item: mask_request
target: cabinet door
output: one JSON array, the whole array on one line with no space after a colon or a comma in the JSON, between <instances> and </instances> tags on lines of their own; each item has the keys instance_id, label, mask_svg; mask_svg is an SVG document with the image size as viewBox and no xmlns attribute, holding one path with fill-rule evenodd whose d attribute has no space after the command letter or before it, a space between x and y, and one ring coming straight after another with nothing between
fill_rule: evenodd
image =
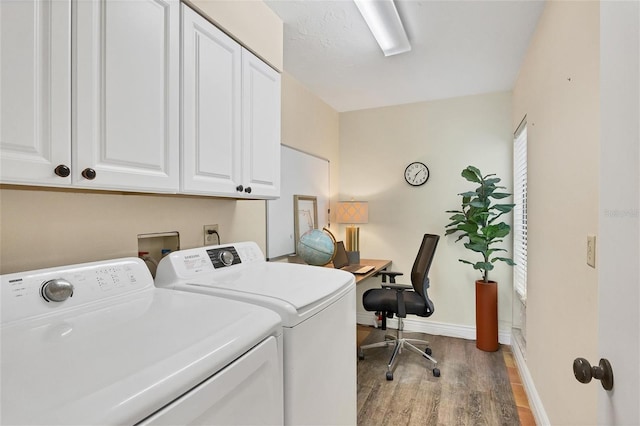
<instances>
[{"instance_id":1,"label":"cabinet door","mask_svg":"<svg viewBox=\"0 0 640 426\"><path fill-rule=\"evenodd\" d=\"M183 89L182 162L182 192L218 195L231 195L242 194L236 189L241 182L241 46L212 24L185 5L182 5L183 12L182 39Z\"/></svg>"},{"instance_id":2,"label":"cabinet door","mask_svg":"<svg viewBox=\"0 0 640 426\"><path fill-rule=\"evenodd\" d=\"M73 50L74 91L73 118L73 185L84 187L159 192L177 192L179 185L179 0L139 0L135 1L99 0L100 1L77 1ZM95 170L95 179L87 178L82 172Z\"/></svg>"},{"instance_id":3,"label":"cabinet door","mask_svg":"<svg viewBox=\"0 0 640 426\"><path fill-rule=\"evenodd\" d=\"M0 5L0 134L1 182L6 183L21 183L51 185L68 185L71 181L70 177L57 176L54 171L59 164L71 168L71 154L70 57L71 49L70 32L70 0L62 1L41 0L29 1L1 0Z\"/></svg>"},{"instance_id":4,"label":"cabinet door","mask_svg":"<svg viewBox=\"0 0 640 426\"><path fill-rule=\"evenodd\" d=\"M243 185L251 190L249 196L259 198L278 198L280 191L280 120L281 108L280 75L262 61L244 49L242 53L243 63L243 83L242 87L243 113Z\"/></svg>"}]
</instances>

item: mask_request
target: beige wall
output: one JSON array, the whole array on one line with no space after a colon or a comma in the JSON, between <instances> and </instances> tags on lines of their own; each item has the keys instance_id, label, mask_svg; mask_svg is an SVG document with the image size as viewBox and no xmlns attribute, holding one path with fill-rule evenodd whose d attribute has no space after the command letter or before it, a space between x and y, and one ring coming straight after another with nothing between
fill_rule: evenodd
<instances>
[{"instance_id":1,"label":"beige wall","mask_svg":"<svg viewBox=\"0 0 640 426\"><path fill-rule=\"evenodd\" d=\"M0 274L23 270L112 258L137 255L137 235L141 233L176 231L180 233L182 249L202 245L202 225L218 223L223 242L246 240L256 241L264 251L266 244L265 201L237 200L219 198L62 190L2 185L0 189ZM282 141L289 145L329 159L332 165L332 187L337 178L338 134L338 114L292 78L284 74L282 80ZM237 23L244 22L249 27L264 16L261 2L251 1L240 7ZM224 6L225 2L216 2L216 6Z\"/></svg>"},{"instance_id":2,"label":"beige wall","mask_svg":"<svg viewBox=\"0 0 640 426\"><path fill-rule=\"evenodd\" d=\"M339 177L339 117L338 113L285 72L282 76L283 89L282 96L282 143L284 144L329 160L330 164L330 186L331 212L335 211L334 207L337 196Z\"/></svg>"},{"instance_id":3,"label":"beige wall","mask_svg":"<svg viewBox=\"0 0 640 426\"><path fill-rule=\"evenodd\" d=\"M597 386L582 386L573 377L571 366L574 358L580 356L597 360L597 271L586 264L586 240L588 234L596 234L598 228L599 108L599 2L549 1L546 5L522 67L513 94L513 128L526 113L528 120L528 283L526 347L527 365L551 424L592 424L596 422Z\"/></svg>"},{"instance_id":4,"label":"beige wall","mask_svg":"<svg viewBox=\"0 0 640 426\"><path fill-rule=\"evenodd\" d=\"M340 172L340 194L342 200L369 200L369 223L360 226L361 255L365 257L393 259L393 269L405 273L404 282L408 284L410 271L424 232L442 235L430 274L431 284L430 295L435 305L435 313L427 321L462 327L475 327L475 296L474 281L481 277L472 267L460 263L457 259L470 256L461 243L450 237L444 238L444 229L450 215L444 211L461 207L458 193L476 188L459 175L467 165L476 165L484 174L497 173L511 189L512 140L510 92L504 92L344 113L340 114L341 167ZM491 277L499 282L499 318L501 331L509 333L511 324L511 301L512 269L500 263ZM430 178L424 186L412 188L403 179L405 167L412 161L422 161L430 168ZM359 292L377 285L374 279L359 286ZM511 246L510 237L506 242L506 248ZM342 229L339 234L342 239L345 233Z\"/></svg>"},{"instance_id":5,"label":"beige wall","mask_svg":"<svg viewBox=\"0 0 640 426\"><path fill-rule=\"evenodd\" d=\"M265 249L264 201L238 201L199 197L129 194L123 193L68 191L41 188L27 189L20 187L4 186L0 191L1 233L0 272L5 273L82 262L137 255L137 235L143 233L179 231L182 249L201 246L203 242L202 225L217 223L223 242L242 240L255 240Z\"/></svg>"}]
</instances>

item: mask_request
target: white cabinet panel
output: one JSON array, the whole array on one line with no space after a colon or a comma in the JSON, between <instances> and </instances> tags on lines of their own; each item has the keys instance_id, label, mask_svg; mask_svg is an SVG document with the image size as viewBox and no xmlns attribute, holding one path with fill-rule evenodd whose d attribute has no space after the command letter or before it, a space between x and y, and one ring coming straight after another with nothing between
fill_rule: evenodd
<instances>
[{"instance_id":1,"label":"white cabinet panel","mask_svg":"<svg viewBox=\"0 0 640 426\"><path fill-rule=\"evenodd\" d=\"M241 47L229 37L187 6L182 4L183 16L182 28L183 34L182 46L183 74L182 177L182 192L223 195L235 194L241 182Z\"/></svg>"},{"instance_id":2,"label":"white cabinet panel","mask_svg":"<svg viewBox=\"0 0 640 426\"><path fill-rule=\"evenodd\" d=\"M279 196L280 180L280 136L281 86L280 77L278 73L248 51L243 50L243 87L242 91L243 111L243 183L250 188L252 196L268 198L275 198Z\"/></svg>"},{"instance_id":3,"label":"white cabinet panel","mask_svg":"<svg viewBox=\"0 0 640 426\"><path fill-rule=\"evenodd\" d=\"M80 1L76 3L76 34L74 38L73 55L75 91L73 106L73 185L84 187L165 192L177 192L179 185L179 2L174 0L102 1ZM95 179L88 179L84 171L95 170Z\"/></svg>"},{"instance_id":4,"label":"white cabinet panel","mask_svg":"<svg viewBox=\"0 0 640 426\"><path fill-rule=\"evenodd\" d=\"M275 198L279 196L280 164L280 75L190 8L183 4L183 48L182 159L182 192L243 198Z\"/></svg>"},{"instance_id":5,"label":"white cabinet panel","mask_svg":"<svg viewBox=\"0 0 640 426\"><path fill-rule=\"evenodd\" d=\"M71 0L61 1L40 0L28 1L1 0L0 5L0 135L1 181L7 183L37 183L51 185L68 185L71 181L70 177L57 176L54 171L59 164L71 168L70 134L71 118L70 28Z\"/></svg>"}]
</instances>

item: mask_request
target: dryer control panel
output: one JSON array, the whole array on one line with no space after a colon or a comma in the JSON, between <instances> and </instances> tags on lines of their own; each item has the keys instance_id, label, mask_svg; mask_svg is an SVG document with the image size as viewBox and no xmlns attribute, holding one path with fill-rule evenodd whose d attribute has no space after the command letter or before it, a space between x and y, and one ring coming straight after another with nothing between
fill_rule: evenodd
<instances>
[{"instance_id":1,"label":"dryer control panel","mask_svg":"<svg viewBox=\"0 0 640 426\"><path fill-rule=\"evenodd\" d=\"M221 246L217 246L206 248L206 251L215 269L230 266L242 263L253 263L257 261L264 261L264 257L260 249L253 243L238 243L235 245Z\"/></svg>"},{"instance_id":2,"label":"dryer control panel","mask_svg":"<svg viewBox=\"0 0 640 426\"><path fill-rule=\"evenodd\" d=\"M266 262L263 252L255 242L240 242L223 245L209 246L172 252L161 260L157 268L155 286L170 286L177 281L202 277L209 277L212 273L217 275L238 270L248 266Z\"/></svg>"}]
</instances>

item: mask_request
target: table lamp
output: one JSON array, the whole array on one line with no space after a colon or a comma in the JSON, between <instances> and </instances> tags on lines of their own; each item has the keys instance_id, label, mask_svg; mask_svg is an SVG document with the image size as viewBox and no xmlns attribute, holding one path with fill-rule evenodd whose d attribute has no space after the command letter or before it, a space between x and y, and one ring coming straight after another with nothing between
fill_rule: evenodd
<instances>
[{"instance_id":1,"label":"table lamp","mask_svg":"<svg viewBox=\"0 0 640 426\"><path fill-rule=\"evenodd\" d=\"M359 228L353 225L358 224L368 223L368 202L364 201L346 201L342 202L338 202L336 219L338 223L343 223L348 224L346 231L345 245L350 264L357 264L360 262L359 245Z\"/></svg>"}]
</instances>

